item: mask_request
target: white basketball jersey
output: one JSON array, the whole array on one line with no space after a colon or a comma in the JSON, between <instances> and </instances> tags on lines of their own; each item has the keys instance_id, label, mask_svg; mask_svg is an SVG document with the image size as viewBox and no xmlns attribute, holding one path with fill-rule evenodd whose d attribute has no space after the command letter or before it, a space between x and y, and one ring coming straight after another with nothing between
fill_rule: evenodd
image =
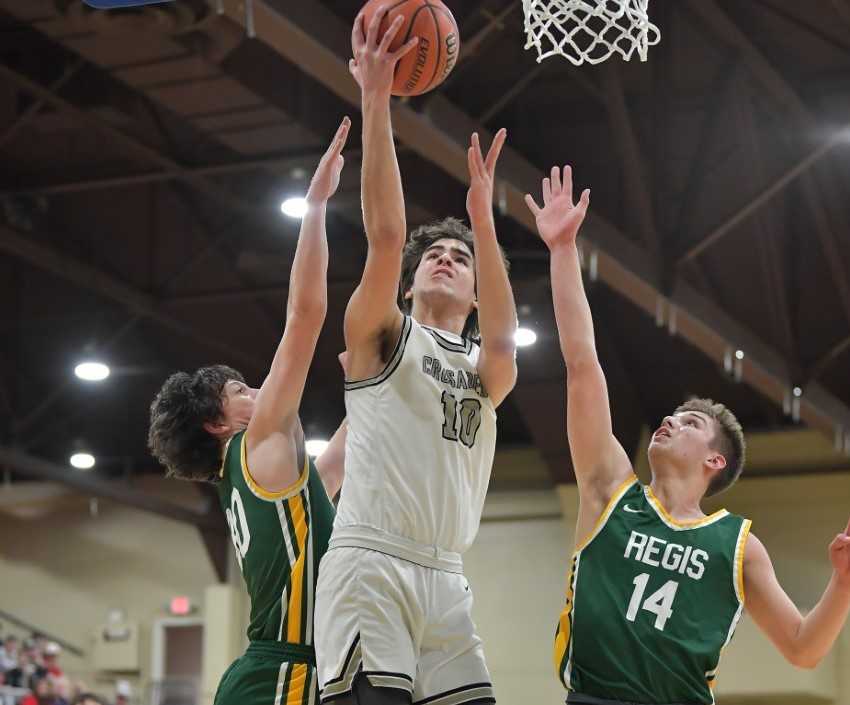
<instances>
[{"instance_id":1,"label":"white basketball jersey","mask_svg":"<svg viewBox=\"0 0 850 705\"><path fill-rule=\"evenodd\" d=\"M442 551L461 554L470 546L477 533L492 466L496 437L496 412L476 372L480 346L452 333L427 327L405 315L399 341L384 370L373 378L345 383L345 400L348 416L345 477L334 526L334 537L363 533L387 539L381 549L400 556L392 547L405 544L433 547L435 557Z\"/></svg>"}]
</instances>

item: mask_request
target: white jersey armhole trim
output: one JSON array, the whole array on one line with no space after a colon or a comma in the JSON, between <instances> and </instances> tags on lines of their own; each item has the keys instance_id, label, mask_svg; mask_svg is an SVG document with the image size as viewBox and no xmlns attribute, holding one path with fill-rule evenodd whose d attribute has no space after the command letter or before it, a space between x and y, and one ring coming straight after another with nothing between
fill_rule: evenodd
<instances>
[{"instance_id":1,"label":"white jersey armhole trim","mask_svg":"<svg viewBox=\"0 0 850 705\"><path fill-rule=\"evenodd\" d=\"M398 340L392 354L389 359L384 368L378 375L361 380L346 380L344 384L344 388L346 392L353 391L374 386L386 381L399 365L403 357L406 345L412 329L412 320L410 316L404 315L403 321Z\"/></svg>"}]
</instances>

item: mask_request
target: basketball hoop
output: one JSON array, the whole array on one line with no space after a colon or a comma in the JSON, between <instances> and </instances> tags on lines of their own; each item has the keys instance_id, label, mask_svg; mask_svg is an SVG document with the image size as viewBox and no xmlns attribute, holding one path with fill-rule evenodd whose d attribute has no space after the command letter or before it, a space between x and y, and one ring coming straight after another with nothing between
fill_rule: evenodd
<instances>
[{"instance_id":1,"label":"basketball hoop","mask_svg":"<svg viewBox=\"0 0 850 705\"><path fill-rule=\"evenodd\" d=\"M544 59L556 55L563 56L577 66L585 62L596 64L603 62L616 52L628 62L636 51L641 61L646 61L648 47L658 44L661 35L658 27L650 22L647 11L649 0L523 0L527 40L525 49L536 48L538 64Z\"/></svg>"}]
</instances>

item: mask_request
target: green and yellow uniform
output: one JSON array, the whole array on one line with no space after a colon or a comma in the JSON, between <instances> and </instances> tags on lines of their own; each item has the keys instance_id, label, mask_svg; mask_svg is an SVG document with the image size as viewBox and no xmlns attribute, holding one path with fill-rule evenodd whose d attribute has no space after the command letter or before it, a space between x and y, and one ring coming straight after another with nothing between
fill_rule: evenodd
<instances>
[{"instance_id":1,"label":"green and yellow uniform","mask_svg":"<svg viewBox=\"0 0 850 705\"><path fill-rule=\"evenodd\" d=\"M600 700L655 704L713 704L713 690L721 653L732 637L744 607L743 554L751 522L722 510L695 522L678 522L667 513L652 492L633 476L616 491L591 534L576 549L570 565L566 603L556 631L554 655L557 674L576 702Z\"/></svg>"},{"instance_id":2,"label":"green and yellow uniform","mask_svg":"<svg viewBox=\"0 0 850 705\"><path fill-rule=\"evenodd\" d=\"M215 699L215 705L312 705L318 701L313 642L313 607L319 562L326 550L332 527L334 510L312 460L307 457L298 480L290 487L278 492L267 492L252 479L246 459L245 437L243 431L231 439L225 452L218 489L219 498L226 515L241 571L251 600L250 622L247 633L250 642L246 653L232 664L222 677Z\"/></svg>"}]
</instances>

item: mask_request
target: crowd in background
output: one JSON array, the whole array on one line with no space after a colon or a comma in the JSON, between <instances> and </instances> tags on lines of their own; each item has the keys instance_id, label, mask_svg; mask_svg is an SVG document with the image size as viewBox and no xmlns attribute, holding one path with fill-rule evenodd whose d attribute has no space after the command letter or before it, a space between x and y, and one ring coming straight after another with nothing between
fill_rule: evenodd
<instances>
[{"instance_id":1,"label":"crowd in background","mask_svg":"<svg viewBox=\"0 0 850 705\"><path fill-rule=\"evenodd\" d=\"M71 681L64 672L60 664L62 649L60 645L35 632L30 638L20 640L17 636L9 635L3 638L0 648L0 705L112 705L104 698L90 692L84 683ZM128 705L127 693L122 694L120 689L114 705Z\"/></svg>"}]
</instances>

